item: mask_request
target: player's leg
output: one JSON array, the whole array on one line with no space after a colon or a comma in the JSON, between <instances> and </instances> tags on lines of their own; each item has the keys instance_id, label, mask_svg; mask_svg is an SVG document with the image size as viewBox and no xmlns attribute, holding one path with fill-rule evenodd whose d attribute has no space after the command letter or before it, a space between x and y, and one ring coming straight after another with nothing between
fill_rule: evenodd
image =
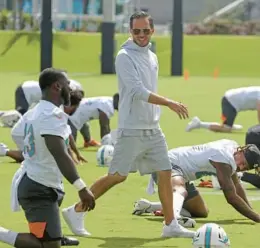
<instances>
[{"instance_id":1,"label":"player's leg","mask_svg":"<svg viewBox=\"0 0 260 248\"><path fill-rule=\"evenodd\" d=\"M61 240L62 236L60 219L59 210L59 200L63 197L63 193L55 189L49 188L34 181L30 179L26 174L22 179L19 185L18 190L18 198L21 205L25 213L26 218L29 224L30 233L37 238L44 248L45 247L57 248L61 247Z\"/></svg>"},{"instance_id":2,"label":"player's leg","mask_svg":"<svg viewBox=\"0 0 260 248\"><path fill-rule=\"evenodd\" d=\"M174 237L178 236L183 237L193 237L194 232L188 230L179 225L177 219L173 210L173 204L175 207L172 190L172 173L171 166L168 155L168 149L164 134L162 132L159 128L158 130L151 130L151 134L147 137L143 137L143 141L147 149L145 156L146 163L140 164L139 168L140 174L148 174L152 172L157 172L158 182L158 192L160 201L161 201L164 213L164 223L162 237Z\"/></svg>"},{"instance_id":3,"label":"player's leg","mask_svg":"<svg viewBox=\"0 0 260 248\"><path fill-rule=\"evenodd\" d=\"M13 247L20 248L42 248L42 244L41 243L34 235L27 233L17 233L13 231L6 229L0 226L0 241L4 243L8 244Z\"/></svg>"},{"instance_id":4,"label":"player's leg","mask_svg":"<svg viewBox=\"0 0 260 248\"><path fill-rule=\"evenodd\" d=\"M242 174L242 175L240 179L242 180L240 181L246 182L251 184L257 188L259 188L260 190L260 175L256 174L248 173L249 172L245 172L243 173Z\"/></svg>"},{"instance_id":5,"label":"player's leg","mask_svg":"<svg viewBox=\"0 0 260 248\"><path fill-rule=\"evenodd\" d=\"M227 132L225 133L231 132L234 130L238 130L242 129L242 126L238 125L234 125L234 122L237 115L237 111L236 110L226 98L227 97L223 97L222 100L222 114L221 118L222 120L222 124L213 124L209 126L209 130L216 132Z\"/></svg>"},{"instance_id":6,"label":"player's leg","mask_svg":"<svg viewBox=\"0 0 260 248\"><path fill-rule=\"evenodd\" d=\"M134 136L126 130L122 131L119 131L117 137L117 142L115 146L113 157L109 170L108 174L98 179L90 188L94 195L96 200L114 186L126 180L128 174L132 167L142 150L140 138L136 135ZM84 227L84 216L85 214L82 209L81 203L77 203L68 208L62 210L63 216L70 229L75 235L82 236L88 236L89 234Z\"/></svg>"},{"instance_id":7,"label":"player's leg","mask_svg":"<svg viewBox=\"0 0 260 248\"><path fill-rule=\"evenodd\" d=\"M83 138L84 142L84 147L96 147L100 146L100 143L93 139L91 139L90 128L89 123L85 123L80 130L80 132Z\"/></svg>"},{"instance_id":8,"label":"player's leg","mask_svg":"<svg viewBox=\"0 0 260 248\"><path fill-rule=\"evenodd\" d=\"M19 86L18 87L15 92L15 109L22 115L24 115L27 111L29 109L29 105L27 101L23 90L21 85Z\"/></svg>"},{"instance_id":9,"label":"player's leg","mask_svg":"<svg viewBox=\"0 0 260 248\"><path fill-rule=\"evenodd\" d=\"M214 122L207 122L201 121L198 117L194 117L191 122L189 122L186 128L186 131L191 131L194 129L199 129L201 128L216 132L230 132L233 130L239 130L243 128L241 127L243 126L234 124L234 121L236 117L237 113L235 109L228 101L224 96L222 99L222 124Z\"/></svg>"},{"instance_id":10,"label":"player's leg","mask_svg":"<svg viewBox=\"0 0 260 248\"><path fill-rule=\"evenodd\" d=\"M196 188L193 183L188 182L187 184L186 182L187 198L186 196L183 206L184 210L185 209L190 213L192 217L203 218L207 218L209 212L207 207L202 197L199 192Z\"/></svg>"}]
</instances>

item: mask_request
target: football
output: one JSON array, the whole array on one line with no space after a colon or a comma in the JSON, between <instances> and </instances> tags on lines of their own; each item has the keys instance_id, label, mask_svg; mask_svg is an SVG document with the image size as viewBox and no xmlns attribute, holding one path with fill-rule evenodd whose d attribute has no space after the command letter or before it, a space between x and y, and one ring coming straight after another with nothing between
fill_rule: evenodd
<instances>
[{"instance_id":1,"label":"football","mask_svg":"<svg viewBox=\"0 0 260 248\"><path fill-rule=\"evenodd\" d=\"M114 147L110 145L103 145L98 149L96 157L97 158L97 162L98 166L102 167L109 166L111 162L113 157Z\"/></svg>"},{"instance_id":2,"label":"football","mask_svg":"<svg viewBox=\"0 0 260 248\"><path fill-rule=\"evenodd\" d=\"M214 223L208 223L206 224L205 224L197 230L193 238L192 245L193 248L217 248L230 247L230 241L226 233L223 228L218 225Z\"/></svg>"}]
</instances>

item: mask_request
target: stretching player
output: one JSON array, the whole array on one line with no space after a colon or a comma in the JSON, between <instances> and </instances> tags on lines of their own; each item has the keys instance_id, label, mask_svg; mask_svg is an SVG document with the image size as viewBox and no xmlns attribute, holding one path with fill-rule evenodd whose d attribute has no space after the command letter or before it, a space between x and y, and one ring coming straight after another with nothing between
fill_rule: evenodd
<instances>
[{"instance_id":1,"label":"stretching player","mask_svg":"<svg viewBox=\"0 0 260 248\"><path fill-rule=\"evenodd\" d=\"M260 150L260 125L258 124L248 129L247 133L246 134L246 140L245 138L246 144L255 144ZM260 189L260 171L259 169L255 169L255 174L246 172L240 172L238 173L241 180L245 182L249 183L256 187Z\"/></svg>"},{"instance_id":2,"label":"stretching player","mask_svg":"<svg viewBox=\"0 0 260 248\"><path fill-rule=\"evenodd\" d=\"M254 86L256 87L247 87L227 90L222 100L222 124L211 122L202 122L198 117L194 117L190 123L186 126L186 131L191 131L194 129L204 128L216 132L231 132L234 130L241 130L243 126L234 124L234 122L238 112L252 110L256 110L259 123L260 123L260 87Z\"/></svg>"},{"instance_id":3,"label":"stretching player","mask_svg":"<svg viewBox=\"0 0 260 248\"><path fill-rule=\"evenodd\" d=\"M179 217L182 208L186 209L193 217L198 217L203 218L208 216L208 210L201 196L195 187L190 181L196 180L206 175L215 175L218 179L222 190L228 203L234 207L237 211L246 217L256 222L260 222L260 215L252 210L244 190L241 185L236 172L254 169L260 167L260 152L255 145L248 145L241 147L234 141L224 139L204 144L192 146L182 147L170 150L168 153L172 166L172 183L174 199L174 210ZM161 202L150 202L144 199L142 199L135 204L133 214L139 215L143 213L150 213L162 210ZM157 183L156 175L152 173L151 181ZM150 191L152 190L150 181Z\"/></svg>"},{"instance_id":4,"label":"stretching player","mask_svg":"<svg viewBox=\"0 0 260 248\"><path fill-rule=\"evenodd\" d=\"M24 173L18 186L17 192L19 203L23 209L30 228L30 233L17 233L0 227L0 241L18 248L59 248L61 245L61 226L59 214L59 205L62 200L64 195L62 181L62 175L72 184L74 185L77 190L85 211L94 209L95 205L94 197L78 174L74 163L67 151L66 140L68 140L70 131L67 124L68 120L67 115L58 107L61 105L68 105L70 97L69 82L63 73L57 70L49 68L44 70L40 75L39 82L42 93L42 99L36 107L28 111L22 118L25 127L24 132L24 149L23 153L24 159L23 163Z\"/></svg>"},{"instance_id":5,"label":"stretching player","mask_svg":"<svg viewBox=\"0 0 260 248\"><path fill-rule=\"evenodd\" d=\"M33 106L38 103L41 98L41 92L38 81L26 81L16 89L15 97L15 101L16 109L19 113L23 115L26 111ZM88 123L84 123L81 128L81 132L85 140L85 147L92 146L97 146L100 144L94 140L90 138L90 132ZM84 97L85 93L80 83L74 80L70 79L70 88L72 92L76 91L81 94L81 98ZM75 111L75 106L71 106L69 109L71 113Z\"/></svg>"},{"instance_id":6,"label":"stretching player","mask_svg":"<svg viewBox=\"0 0 260 248\"><path fill-rule=\"evenodd\" d=\"M13 150L15 149L10 150L4 143L0 144L0 156L7 156L13 159L18 162L22 162L24 159L22 152L24 148L24 133L23 135L24 129L24 125L22 118L13 126L11 133L12 137L12 138L18 149L19 150ZM74 140L72 135L70 135L69 143L69 147L68 151L72 157L75 163L83 162L87 162L86 161L81 155L77 148ZM80 103L82 98L82 93L79 91L75 90L70 93L70 106L69 106L65 108L76 110ZM76 158L74 157L72 151L76 156Z\"/></svg>"},{"instance_id":7,"label":"stretching player","mask_svg":"<svg viewBox=\"0 0 260 248\"><path fill-rule=\"evenodd\" d=\"M70 109L64 109L66 113L71 114L69 118L73 136L75 141L77 137L77 130L81 130L84 124L89 121L94 120L99 120L100 128L100 135L101 139L106 135L110 133L110 119L114 114L115 110L118 110L119 94L117 93L112 97L100 97L84 98L75 112L71 112ZM84 138L84 134L82 131L83 136ZM85 142L86 145L86 139Z\"/></svg>"},{"instance_id":8,"label":"stretching player","mask_svg":"<svg viewBox=\"0 0 260 248\"><path fill-rule=\"evenodd\" d=\"M26 113L30 107L38 103L41 99L42 95L39 83L38 81L25 81L25 82L18 86L15 93L15 109L22 115ZM72 91L76 91L76 90L81 92L83 97L85 93L84 92L82 87L80 83L74 80L70 79L70 87Z\"/></svg>"}]
</instances>

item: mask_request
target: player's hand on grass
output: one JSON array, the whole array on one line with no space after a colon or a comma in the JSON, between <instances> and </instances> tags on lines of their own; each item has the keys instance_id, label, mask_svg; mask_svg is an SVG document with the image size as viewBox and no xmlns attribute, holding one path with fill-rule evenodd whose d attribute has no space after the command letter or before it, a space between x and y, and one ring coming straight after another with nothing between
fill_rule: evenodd
<instances>
[{"instance_id":1,"label":"player's hand on grass","mask_svg":"<svg viewBox=\"0 0 260 248\"><path fill-rule=\"evenodd\" d=\"M4 143L0 143L0 156L6 156L6 153L10 150L8 148Z\"/></svg>"},{"instance_id":2,"label":"player's hand on grass","mask_svg":"<svg viewBox=\"0 0 260 248\"><path fill-rule=\"evenodd\" d=\"M86 163L88 162L80 153L78 154L76 155L78 156L76 156L79 163L80 165L81 162Z\"/></svg>"},{"instance_id":3,"label":"player's hand on grass","mask_svg":"<svg viewBox=\"0 0 260 248\"><path fill-rule=\"evenodd\" d=\"M169 101L168 106L171 110L177 113L180 119L185 119L189 117L188 112L188 111L187 107L183 104L179 102L173 101Z\"/></svg>"},{"instance_id":4,"label":"player's hand on grass","mask_svg":"<svg viewBox=\"0 0 260 248\"><path fill-rule=\"evenodd\" d=\"M95 207L95 199L93 194L89 189L85 188L80 191L79 192L79 197L81 201L81 204L82 210L86 211L90 211L94 209Z\"/></svg>"}]
</instances>

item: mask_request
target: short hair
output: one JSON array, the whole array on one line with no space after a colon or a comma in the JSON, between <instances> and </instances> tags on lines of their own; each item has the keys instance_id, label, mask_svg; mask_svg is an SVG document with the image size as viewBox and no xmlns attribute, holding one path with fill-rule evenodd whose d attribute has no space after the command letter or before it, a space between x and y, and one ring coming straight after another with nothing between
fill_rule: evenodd
<instances>
[{"instance_id":1,"label":"short hair","mask_svg":"<svg viewBox=\"0 0 260 248\"><path fill-rule=\"evenodd\" d=\"M41 90L44 90L49 87L54 83L62 79L66 78L63 71L53 68L46 68L48 69L44 69L40 74L39 79L39 83Z\"/></svg>"},{"instance_id":2,"label":"short hair","mask_svg":"<svg viewBox=\"0 0 260 248\"><path fill-rule=\"evenodd\" d=\"M81 101L83 97L82 92L79 90L74 90L76 91L72 91L70 94L70 100L71 106L75 106L79 105L79 104Z\"/></svg>"},{"instance_id":3,"label":"short hair","mask_svg":"<svg viewBox=\"0 0 260 248\"><path fill-rule=\"evenodd\" d=\"M152 17L147 12L143 11L138 11L131 15L130 20L130 26L131 30L133 27L133 23L134 19L148 18L150 25L150 26L153 30L154 26L154 22Z\"/></svg>"}]
</instances>

